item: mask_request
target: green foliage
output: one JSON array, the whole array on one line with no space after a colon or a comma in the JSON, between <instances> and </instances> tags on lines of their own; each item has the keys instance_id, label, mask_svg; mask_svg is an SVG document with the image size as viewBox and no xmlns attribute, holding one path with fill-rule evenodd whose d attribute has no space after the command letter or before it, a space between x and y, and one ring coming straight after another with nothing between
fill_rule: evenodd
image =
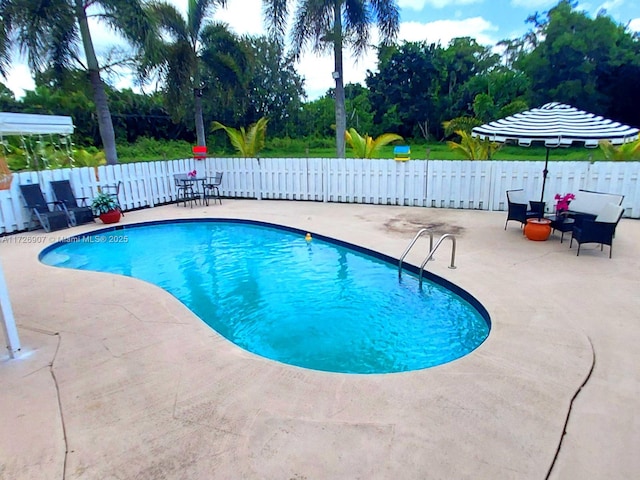
<instances>
[{"instance_id":1,"label":"green foliage","mask_svg":"<svg viewBox=\"0 0 640 480\"><path fill-rule=\"evenodd\" d=\"M198 145L205 145L205 138L203 112L203 97L209 85L220 84L232 88L236 85L247 85L242 73L243 69L242 61L238 63L238 58L244 59L237 37L225 25L208 21L216 6L225 6L226 0L190 0L187 5L186 16L173 4L161 1L150 3L145 11L155 22L158 27L154 34L149 40L139 65L139 79L147 78L152 74L158 75L163 83L167 108L175 121L182 120L189 114L193 114ZM216 77L215 70L220 73Z\"/></svg>"},{"instance_id":2,"label":"green foliage","mask_svg":"<svg viewBox=\"0 0 640 480\"><path fill-rule=\"evenodd\" d=\"M462 131L470 134L473 128L482 125L483 122L477 118L473 117L459 117L443 122L444 132L447 137L459 131Z\"/></svg>"},{"instance_id":3,"label":"green foliage","mask_svg":"<svg viewBox=\"0 0 640 480\"><path fill-rule=\"evenodd\" d=\"M188 158L192 157L192 144L182 140L169 141L143 137L138 139L134 143L118 145L118 155L122 163L129 163L150 160L166 160Z\"/></svg>"},{"instance_id":4,"label":"green foliage","mask_svg":"<svg viewBox=\"0 0 640 480\"><path fill-rule=\"evenodd\" d=\"M530 96L532 105L540 105L549 101L558 101L626 123L638 124L637 104L640 100L637 84L640 77L640 42L637 35L628 30L627 26L616 23L603 12L592 19L582 10L577 8L577 2L562 0L542 17L537 15L530 20L534 23L534 30L528 33L529 43L532 47L530 53L521 55L515 65L529 77L531 82ZM527 43L523 37L520 43Z\"/></svg>"},{"instance_id":5,"label":"green foliage","mask_svg":"<svg viewBox=\"0 0 640 480\"><path fill-rule=\"evenodd\" d=\"M233 120L245 117L245 123L251 123L261 117L269 117L269 129L272 135L284 137L300 137L309 134L307 124L301 118L303 108L304 88L304 80L296 71L294 58L285 54L283 46L277 42L266 37L249 37L242 40L252 60L249 66L250 70L246 74L248 78L248 92L241 97L235 99L230 105L237 109L241 105L247 105L244 112L233 112L233 116L222 117L216 112L216 117L223 123L228 123L226 119Z\"/></svg>"},{"instance_id":6,"label":"green foliage","mask_svg":"<svg viewBox=\"0 0 640 480\"><path fill-rule=\"evenodd\" d=\"M495 153L500 149L501 145L494 142L473 137L467 132L459 130L459 131L454 132L461 137L460 143L452 141L448 141L447 144L451 149L460 153L466 158L470 160L484 160L491 159Z\"/></svg>"},{"instance_id":7,"label":"green foliage","mask_svg":"<svg viewBox=\"0 0 640 480\"><path fill-rule=\"evenodd\" d=\"M619 146L615 146L607 141L600 141L599 146L607 160L623 161L627 160L640 160L640 139L633 142L623 144Z\"/></svg>"},{"instance_id":8,"label":"green foliage","mask_svg":"<svg viewBox=\"0 0 640 480\"><path fill-rule=\"evenodd\" d=\"M445 48L439 45L422 42L406 42L402 45L382 48L379 54L378 73L369 75L365 81L371 92L369 96L374 114L374 125L388 131L396 131L404 137L431 136L441 137L443 132L441 126L443 119L475 115L469 108L478 93L486 93L488 81L481 82L477 79L489 75L499 64L499 58L487 47L481 46L471 38L456 38Z\"/></svg>"},{"instance_id":9,"label":"green foliage","mask_svg":"<svg viewBox=\"0 0 640 480\"><path fill-rule=\"evenodd\" d=\"M94 147L90 147L86 149L81 148L75 151L73 156L74 162L74 166L79 167L96 167L107 164L104 152Z\"/></svg>"},{"instance_id":10,"label":"green foliage","mask_svg":"<svg viewBox=\"0 0 640 480\"><path fill-rule=\"evenodd\" d=\"M246 158L255 158L264 147L266 138L266 131L268 120L265 116L252 124L246 129L242 127L239 129L228 127L216 121L213 122L211 130L214 132L221 129L225 131L230 141L239 154Z\"/></svg>"},{"instance_id":11,"label":"green foliage","mask_svg":"<svg viewBox=\"0 0 640 480\"><path fill-rule=\"evenodd\" d=\"M351 147L354 153L354 158L376 158L382 147L395 141L400 141L404 140L401 136L393 133L385 133L374 139L370 136L366 134L362 136L353 128L352 128L345 132L345 138L347 142Z\"/></svg>"},{"instance_id":12,"label":"green foliage","mask_svg":"<svg viewBox=\"0 0 640 480\"><path fill-rule=\"evenodd\" d=\"M112 195L100 192L93 199L91 205L92 210L94 215L98 215L102 214L107 213L118 208L118 204Z\"/></svg>"}]
</instances>

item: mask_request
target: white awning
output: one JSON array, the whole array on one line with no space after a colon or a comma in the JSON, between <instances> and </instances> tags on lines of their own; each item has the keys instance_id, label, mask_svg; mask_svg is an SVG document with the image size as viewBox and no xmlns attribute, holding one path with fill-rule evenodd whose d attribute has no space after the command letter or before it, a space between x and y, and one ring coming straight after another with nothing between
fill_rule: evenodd
<instances>
[{"instance_id":1,"label":"white awning","mask_svg":"<svg viewBox=\"0 0 640 480\"><path fill-rule=\"evenodd\" d=\"M0 112L0 135L27 135L50 134L72 134L74 130L72 118L68 116L47 115L18 113Z\"/></svg>"}]
</instances>

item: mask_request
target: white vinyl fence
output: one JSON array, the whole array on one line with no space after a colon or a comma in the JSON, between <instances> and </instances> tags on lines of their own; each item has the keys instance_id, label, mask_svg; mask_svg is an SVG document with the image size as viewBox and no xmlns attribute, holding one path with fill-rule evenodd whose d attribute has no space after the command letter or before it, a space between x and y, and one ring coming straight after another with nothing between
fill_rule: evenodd
<instances>
[{"instance_id":1,"label":"white vinyl fence","mask_svg":"<svg viewBox=\"0 0 640 480\"><path fill-rule=\"evenodd\" d=\"M150 207L175 201L177 195L172 175L196 170L200 174L212 175L217 171L225 172L220 192L227 198L268 199L397 205L423 207L492 210L506 210L506 189L524 188L531 200L540 200L544 161L464 161L418 160L403 162L391 160L291 158L270 159L209 158L202 160L188 159L169 161L145 162L108 166L50 170L14 174L10 190L0 190L0 234L25 230L29 222L29 213L20 194L19 184L39 183L47 199L53 200L50 184L52 180L69 179L77 197L86 197L89 203L100 187L122 181L124 186L120 193L120 202L125 210ZM625 217L640 218L640 162L549 162L545 199L549 208L553 206L555 193L574 193L581 189L624 195Z\"/></svg>"}]
</instances>

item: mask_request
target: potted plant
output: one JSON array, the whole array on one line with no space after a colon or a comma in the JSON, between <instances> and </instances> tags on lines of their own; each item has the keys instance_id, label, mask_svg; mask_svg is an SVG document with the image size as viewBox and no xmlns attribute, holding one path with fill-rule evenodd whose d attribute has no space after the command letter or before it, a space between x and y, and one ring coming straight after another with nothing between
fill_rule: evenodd
<instances>
[{"instance_id":1,"label":"potted plant","mask_svg":"<svg viewBox=\"0 0 640 480\"><path fill-rule=\"evenodd\" d=\"M92 201L91 207L95 216L96 214L104 224L112 223L116 223L120 220L121 214L118 204L112 195L101 192Z\"/></svg>"}]
</instances>

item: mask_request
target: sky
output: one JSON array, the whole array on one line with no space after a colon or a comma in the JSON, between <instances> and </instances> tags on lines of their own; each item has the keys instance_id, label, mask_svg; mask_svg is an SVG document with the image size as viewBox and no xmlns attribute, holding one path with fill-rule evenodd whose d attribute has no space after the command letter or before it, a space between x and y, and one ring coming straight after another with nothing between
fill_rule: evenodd
<instances>
[{"instance_id":1,"label":"sky","mask_svg":"<svg viewBox=\"0 0 640 480\"><path fill-rule=\"evenodd\" d=\"M492 47L501 40L519 38L532 27L526 23L526 18L537 12L542 14L557 4L559 0L397 0L400 11L400 26L398 41L425 41L447 45L452 38L464 36L475 38L478 43ZM214 19L228 24L231 29L240 35L260 35L265 33L262 11L263 0L228 0L226 9L217 9ZM309 101L318 98L335 85L331 73L334 69L332 55L318 56L310 52L303 55L296 67L298 72L305 79L305 88ZM578 2L578 9L587 12L592 18L603 8L616 22L627 25L633 31L640 31L640 0L594 0L589 2ZM367 70L376 71L376 51L372 49L356 60L345 51L344 66L344 83L364 83ZM14 66L8 79L0 79L18 97L22 96L25 89L33 89L34 84L27 67L14 57ZM107 50L113 43L113 34L98 24L92 24L92 35L98 52ZM115 80L116 88L131 87L131 82L126 76ZM185 12L187 0L168 0Z\"/></svg>"}]
</instances>

